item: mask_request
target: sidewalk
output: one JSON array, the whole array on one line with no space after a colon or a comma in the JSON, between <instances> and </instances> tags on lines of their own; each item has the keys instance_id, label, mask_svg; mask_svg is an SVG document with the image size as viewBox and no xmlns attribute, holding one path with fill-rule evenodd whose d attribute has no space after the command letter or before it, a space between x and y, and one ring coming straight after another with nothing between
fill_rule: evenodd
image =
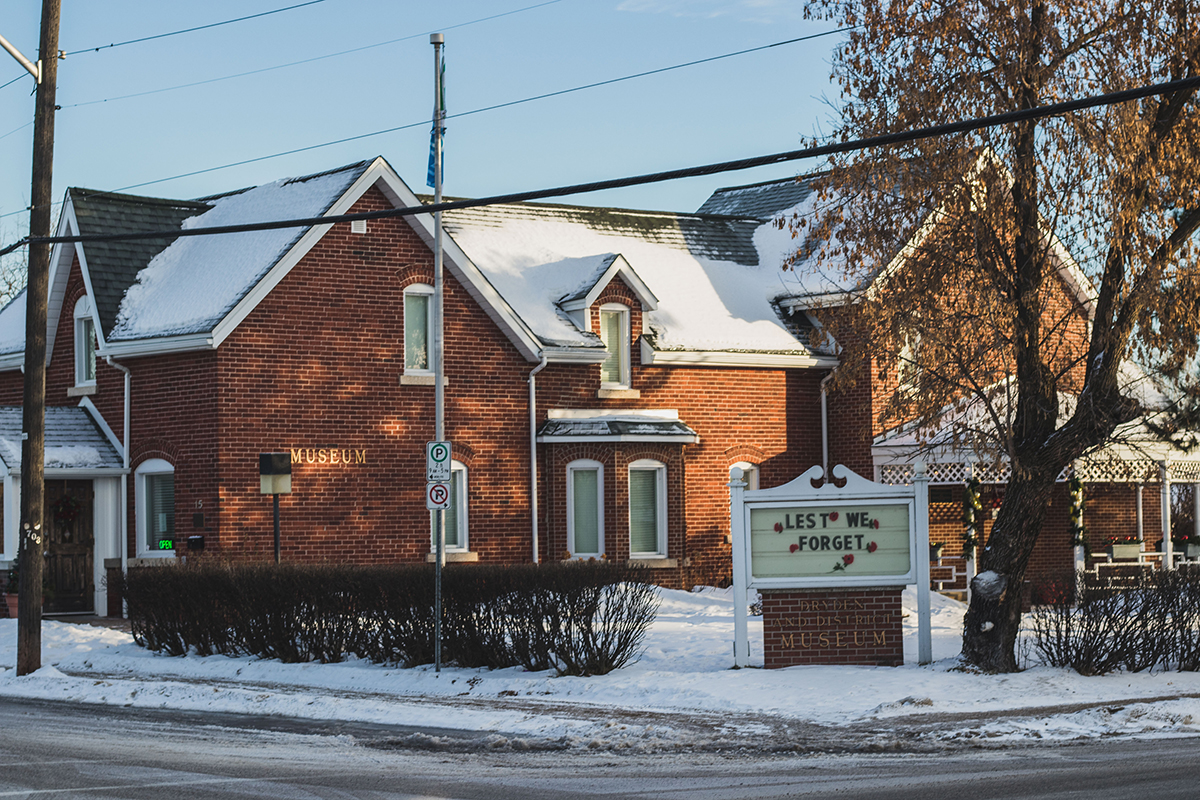
<instances>
[{"instance_id":1,"label":"sidewalk","mask_svg":"<svg viewBox=\"0 0 1200 800\"><path fill-rule=\"evenodd\" d=\"M933 749L977 744L1014 745L1125 737L1200 735L1200 675L1192 673L1123 674L1086 678L1067 670L1034 667L1013 675L980 675L964 669L957 659L963 605L936 595L933 622L935 664L916 666L915 597L905 593L907 665L897 668L840 666L731 669L732 604L726 591L692 593L662 590L663 602L639 662L605 676L567 677L518 670L394 668L353 660L336 664L289 664L244 657L165 657L136 647L129 633L102 620L46 621L43 631L43 669L31 676L14 677L16 621L0 619L0 695L128 706L146 706L471 730L494 742L488 746L630 748L647 751L684 748L723 749L752 743L759 749ZM751 618L751 652L761 666L762 619Z\"/></svg>"}]
</instances>

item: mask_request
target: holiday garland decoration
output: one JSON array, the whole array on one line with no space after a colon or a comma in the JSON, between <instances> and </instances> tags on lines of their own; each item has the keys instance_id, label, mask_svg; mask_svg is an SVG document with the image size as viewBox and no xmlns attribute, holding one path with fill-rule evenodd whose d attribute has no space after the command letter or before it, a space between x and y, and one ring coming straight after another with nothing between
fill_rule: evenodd
<instances>
[{"instance_id":1,"label":"holiday garland decoration","mask_svg":"<svg viewBox=\"0 0 1200 800\"><path fill-rule=\"evenodd\" d=\"M1083 523L1084 502L1083 489L1083 483L1077 474L1072 474L1068 482L1068 488L1071 502L1070 507L1072 546L1084 546L1086 542L1086 529Z\"/></svg>"},{"instance_id":2,"label":"holiday garland decoration","mask_svg":"<svg viewBox=\"0 0 1200 800\"><path fill-rule=\"evenodd\" d=\"M967 482L964 487L963 501L965 530L964 534L963 557L969 560L974 558L975 551L979 544L979 534L977 518L977 512L982 510L980 495L981 484L976 478L972 477Z\"/></svg>"}]
</instances>

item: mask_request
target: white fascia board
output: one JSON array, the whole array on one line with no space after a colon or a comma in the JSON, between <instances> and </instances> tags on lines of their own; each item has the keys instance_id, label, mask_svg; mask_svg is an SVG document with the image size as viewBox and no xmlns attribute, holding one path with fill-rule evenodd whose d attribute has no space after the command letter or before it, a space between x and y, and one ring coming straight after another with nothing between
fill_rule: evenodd
<instances>
[{"instance_id":1,"label":"white fascia board","mask_svg":"<svg viewBox=\"0 0 1200 800\"><path fill-rule=\"evenodd\" d=\"M608 358L608 351L602 348L568 348L544 347L541 351L548 363L565 364L601 364Z\"/></svg>"},{"instance_id":2,"label":"white fascia board","mask_svg":"<svg viewBox=\"0 0 1200 800\"><path fill-rule=\"evenodd\" d=\"M793 312L798 311L806 311L841 307L854 304L862 292L844 291L816 294L804 295L781 298L775 302L782 308Z\"/></svg>"},{"instance_id":3,"label":"white fascia board","mask_svg":"<svg viewBox=\"0 0 1200 800\"><path fill-rule=\"evenodd\" d=\"M622 254L616 254L616 257L602 276L595 283L582 300L582 307L589 308L593 305L599 296L618 274L622 276L629 287L642 305L644 311L655 311L658 306L658 299L635 271Z\"/></svg>"},{"instance_id":4,"label":"white fascia board","mask_svg":"<svg viewBox=\"0 0 1200 800\"><path fill-rule=\"evenodd\" d=\"M84 263L82 245L57 243L51 250L47 303L46 362L48 366L51 361L56 340L57 327L65 299L65 292L74 255L78 252L82 268ZM77 236L79 232L72 202L64 201L55 236ZM91 287L84 267L85 284L89 297L91 296Z\"/></svg>"},{"instance_id":5,"label":"white fascia board","mask_svg":"<svg viewBox=\"0 0 1200 800\"><path fill-rule=\"evenodd\" d=\"M198 333L185 335L126 341L108 342L98 353L98 358L128 358L168 353L213 350L217 347L213 335L209 333Z\"/></svg>"},{"instance_id":6,"label":"white fascia board","mask_svg":"<svg viewBox=\"0 0 1200 800\"><path fill-rule=\"evenodd\" d=\"M448 233L442 232L443 256L452 273L528 362L535 363L541 360L543 349L536 335L511 307ZM378 188L395 207L419 207L423 205L412 191L384 159L378 157L364 175L363 181L370 177L371 185L378 183ZM433 212L405 216L418 236L432 249L434 242Z\"/></svg>"},{"instance_id":7,"label":"white fascia board","mask_svg":"<svg viewBox=\"0 0 1200 800\"><path fill-rule=\"evenodd\" d=\"M124 446L115 433L104 418L102 414L89 397L83 397L79 404L89 415L117 452L121 455L124 451Z\"/></svg>"},{"instance_id":8,"label":"white fascia board","mask_svg":"<svg viewBox=\"0 0 1200 800\"><path fill-rule=\"evenodd\" d=\"M641 343L641 366L698 366L711 367L829 369L839 366L838 357L798 353L794 354L716 351L671 350L667 351L655 350L642 338Z\"/></svg>"},{"instance_id":9,"label":"white fascia board","mask_svg":"<svg viewBox=\"0 0 1200 800\"><path fill-rule=\"evenodd\" d=\"M123 468L83 468L45 468L45 478L79 478L102 477L115 477L125 474L131 474L130 470Z\"/></svg>"},{"instance_id":10,"label":"white fascia board","mask_svg":"<svg viewBox=\"0 0 1200 800\"><path fill-rule=\"evenodd\" d=\"M537 443L543 443L564 444L569 443L591 443L606 442L610 443L623 442L643 442L693 444L699 441L699 436L687 434L667 435L656 435L650 434L640 435L626 434L622 435L574 436L537 436Z\"/></svg>"},{"instance_id":11,"label":"white fascia board","mask_svg":"<svg viewBox=\"0 0 1200 800\"><path fill-rule=\"evenodd\" d=\"M24 352L19 352L0 356L0 371L22 370L24 363Z\"/></svg>"}]
</instances>

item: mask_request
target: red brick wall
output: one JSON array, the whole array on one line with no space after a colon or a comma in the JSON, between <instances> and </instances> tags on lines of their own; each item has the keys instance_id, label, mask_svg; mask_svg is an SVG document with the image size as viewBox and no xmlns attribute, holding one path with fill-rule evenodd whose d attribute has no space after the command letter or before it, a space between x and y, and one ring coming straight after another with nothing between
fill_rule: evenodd
<instances>
[{"instance_id":1,"label":"red brick wall","mask_svg":"<svg viewBox=\"0 0 1200 800\"><path fill-rule=\"evenodd\" d=\"M851 589L763 591L764 665L767 669L809 664L846 664L892 666L903 664L901 587L877 588Z\"/></svg>"},{"instance_id":2,"label":"red brick wall","mask_svg":"<svg viewBox=\"0 0 1200 800\"><path fill-rule=\"evenodd\" d=\"M258 493L257 453L302 447L366 449L366 464L295 464L292 494L281 498L283 558L313 561L386 562L423 560L430 551L429 513L424 504L424 446L434 438L434 386L399 385L403 369L403 290L412 283L433 283L432 254L404 219L370 221L367 235L351 234L348 225L338 225L325 236L219 348L217 367L221 413L218 425L223 549L266 556L271 545L271 503ZM447 270L445 283L447 400L445 429L468 473L469 547L485 562L526 562L531 559L528 481L527 364ZM352 214L391 207L381 193L372 189L352 208Z\"/></svg>"}]
</instances>

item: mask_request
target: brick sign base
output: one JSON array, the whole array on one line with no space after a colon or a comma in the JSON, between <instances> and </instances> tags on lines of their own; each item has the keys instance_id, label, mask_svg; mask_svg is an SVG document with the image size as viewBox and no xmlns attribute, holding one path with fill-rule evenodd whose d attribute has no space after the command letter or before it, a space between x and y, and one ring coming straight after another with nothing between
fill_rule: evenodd
<instances>
[{"instance_id":1,"label":"brick sign base","mask_svg":"<svg viewBox=\"0 0 1200 800\"><path fill-rule=\"evenodd\" d=\"M903 665L901 587L762 591L764 635L764 662L767 669L799 665L830 664L894 666Z\"/></svg>"}]
</instances>

